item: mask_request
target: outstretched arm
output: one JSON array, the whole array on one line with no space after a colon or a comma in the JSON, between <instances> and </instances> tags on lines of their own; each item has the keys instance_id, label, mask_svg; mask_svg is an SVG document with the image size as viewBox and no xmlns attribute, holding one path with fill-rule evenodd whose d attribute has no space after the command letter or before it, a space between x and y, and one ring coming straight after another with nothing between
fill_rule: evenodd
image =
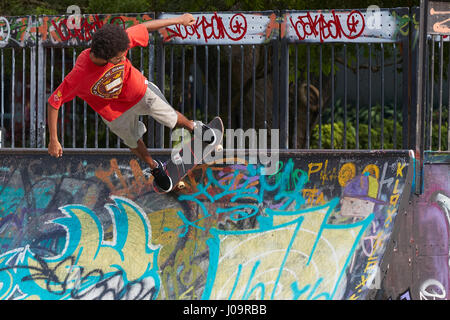
<instances>
[{"instance_id":1,"label":"outstretched arm","mask_svg":"<svg viewBox=\"0 0 450 320\"><path fill-rule=\"evenodd\" d=\"M190 26L194 25L196 20L192 15L192 14L187 13L183 14L183 15L171 18L163 19L158 19L144 22L143 25L145 25L148 31L151 32L169 26L177 24L180 24L186 26Z\"/></svg>"},{"instance_id":2,"label":"outstretched arm","mask_svg":"<svg viewBox=\"0 0 450 320\"><path fill-rule=\"evenodd\" d=\"M48 146L48 153L52 156L57 158L62 156L62 148L60 143L59 142L57 132L58 113L59 111L60 110L56 109L49 104L47 108L48 110L48 123L50 140Z\"/></svg>"}]
</instances>

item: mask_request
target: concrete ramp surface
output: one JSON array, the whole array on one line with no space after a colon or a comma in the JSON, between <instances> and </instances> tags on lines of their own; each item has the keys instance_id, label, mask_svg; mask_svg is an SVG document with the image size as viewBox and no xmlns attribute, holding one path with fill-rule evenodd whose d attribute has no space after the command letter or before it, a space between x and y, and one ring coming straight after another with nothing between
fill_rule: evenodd
<instances>
[{"instance_id":1,"label":"concrete ramp surface","mask_svg":"<svg viewBox=\"0 0 450 320\"><path fill-rule=\"evenodd\" d=\"M260 165L249 163L248 156L219 160L213 164L200 166L185 179L186 188L176 193L157 194L151 188L152 178L146 167L133 156L127 153L105 154L66 152L61 159L53 159L45 153L4 152L0 154L0 293L0 299L156 299L162 300L195 299L369 299L380 287L392 235L396 226L396 218L407 203L413 179L413 159L408 151L382 152L300 152L280 153L276 173L264 175Z\"/></svg>"}]
</instances>

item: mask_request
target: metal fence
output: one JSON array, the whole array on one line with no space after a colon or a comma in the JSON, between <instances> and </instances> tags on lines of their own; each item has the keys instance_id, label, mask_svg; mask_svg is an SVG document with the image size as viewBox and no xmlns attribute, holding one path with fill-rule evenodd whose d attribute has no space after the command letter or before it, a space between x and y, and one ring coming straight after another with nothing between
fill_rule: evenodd
<instances>
[{"instance_id":1,"label":"metal fence","mask_svg":"<svg viewBox=\"0 0 450 320\"><path fill-rule=\"evenodd\" d=\"M282 44L286 49L282 50L282 61L289 61L281 72L290 91L283 93L282 105L287 111L283 113L285 123L289 118L290 130L284 129L284 138L290 137L291 141L284 143L290 147L338 149L400 149L408 147L407 132L411 131L408 97L412 88L408 86L408 80L412 74L409 64L409 57L414 47L410 45L410 34L413 27L408 8L394 8L376 12L357 10L348 10L325 12L288 12L284 14L287 26L286 44ZM297 89L302 86L311 89L308 94L298 97L302 92ZM291 70L294 70L294 80L291 81ZM294 90L290 90L293 82Z\"/></svg>"},{"instance_id":2,"label":"metal fence","mask_svg":"<svg viewBox=\"0 0 450 320\"><path fill-rule=\"evenodd\" d=\"M427 2L426 31L426 40L422 50L423 54L425 71L423 75L424 81L424 89L422 93L424 97L423 110L424 129L423 136L424 150L450 150L450 127L449 123L450 105L450 82L445 80L450 73L450 46L449 41L450 29L447 24L450 13L450 4L439 2Z\"/></svg>"},{"instance_id":3,"label":"metal fence","mask_svg":"<svg viewBox=\"0 0 450 320\"><path fill-rule=\"evenodd\" d=\"M193 13L197 20L194 27L172 26L151 35L148 47L129 50L129 57L148 79L156 83L174 108L192 118L207 122L219 114L228 129L278 129L280 149L414 149L417 135L416 76L418 61L418 8L398 8L375 10L370 9L358 10ZM104 23L118 23L126 27L155 18L154 12L133 14L109 15L85 14L79 21L66 16L0 17L0 63L2 148L47 148L46 112L47 99L73 66L79 53L88 46L93 32ZM60 113L59 136L64 148L126 148L110 131L82 99L76 98L62 106ZM448 128L448 71L443 61L448 62L448 44L443 37L434 37L429 53L429 92L439 91L439 99L429 101L427 131L429 149L448 150L450 134L443 134ZM148 129L144 139L150 149L166 149L171 147L170 130L158 124L151 118L143 117ZM160 13L156 18L171 17L172 13Z\"/></svg>"}]
</instances>

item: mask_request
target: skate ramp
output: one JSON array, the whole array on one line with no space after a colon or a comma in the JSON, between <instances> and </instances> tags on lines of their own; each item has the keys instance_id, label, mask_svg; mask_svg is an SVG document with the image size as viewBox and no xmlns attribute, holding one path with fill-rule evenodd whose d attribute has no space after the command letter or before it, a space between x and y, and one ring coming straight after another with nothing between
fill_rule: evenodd
<instances>
[{"instance_id":1,"label":"skate ramp","mask_svg":"<svg viewBox=\"0 0 450 320\"><path fill-rule=\"evenodd\" d=\"M381 152L287 152L279 154L276 171L268 175L246 155L220 159L211 164L200 166L185 178L185 188L176 193L158 194L151 187L152 178L147 168L128 152L103 153L68 151L59 159L52 158L43 151L5 152L0 155L0 299L155 299L159 300L214 299L370 299L380 288L388 261L392 235L397 232L396 217L407 207L413 179L414 160L409 151ZM169 155L161 152L157 157L167 159Z\"/></svg>"}]
</instances>

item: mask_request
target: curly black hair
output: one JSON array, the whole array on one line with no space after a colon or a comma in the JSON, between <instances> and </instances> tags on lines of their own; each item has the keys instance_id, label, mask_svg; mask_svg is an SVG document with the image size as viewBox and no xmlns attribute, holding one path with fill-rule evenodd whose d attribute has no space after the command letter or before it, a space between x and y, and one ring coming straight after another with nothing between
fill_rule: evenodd
<instances>
[{"instance_id":1,"label":"curly black hair","mask_svg":"<svg viewBox=\"0 0 450 320\"><path fill-rule=\"evenodd\" d=\"M129 47L130 41L128 35L122 27L118 25L112 24L105 24L99 29L95 32L92 38L91 48L91 52L98 58L108 60L116 56L120 52L126 51Z\"/></svg>"}]
</instances>

